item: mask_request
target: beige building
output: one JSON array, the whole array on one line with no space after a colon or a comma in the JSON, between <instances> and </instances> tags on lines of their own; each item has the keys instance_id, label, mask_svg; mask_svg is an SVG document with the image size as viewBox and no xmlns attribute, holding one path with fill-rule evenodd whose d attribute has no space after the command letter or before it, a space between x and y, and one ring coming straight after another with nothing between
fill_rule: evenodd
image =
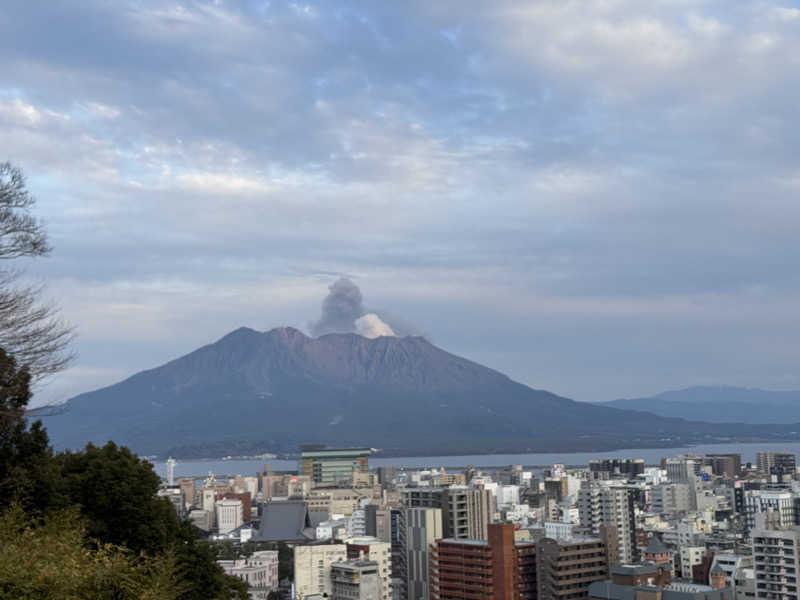
<instances>
[{"instance_id":1,"label":"beige building","mask_svg":"<svg viewBox=\"0 0 800 600\"><path fill-rule=\"evenodd\" d=\"M487 540L488 526L495 514L495 498L491 491L456 486L445 489L441 502L444 536L448 538L463 539Z\"/></svg>"},{"instance_id":2,"label":"beige building","mask_svg":"<svg viewBox=\"0 0 800 600\"><path fill-rule=\"evenodd\" d=\"M330 515L341 514L339 515L351 516L355 510L359 508L359 504L362 499L370 499L375 496L373 488L362 488L358 489L348 488L314 488L308 494L305 499L308 505L309 511L326 511Z\"/></svg>"},{"instance_id":3,"label":"beige building","mask_svg":"<svg viewBox=\"0 0 800 600\"><path fill-rule=\"evenodd\" d=\"M358 537L348 538L346 542L348 558L352 560L357 560L372 561L378 564L378 571L381 581L381 600L391 600L392 596L392 588L391 581L392 577L391 560L391 544L380 540L374 537L368 537Z\"/></svg>"},{"instance_id":4,"label":"beige building","mask_svg":"<svg viewBox=\"0 0 800 600\"><path fill-rule=\"evenodd\" d=\"M347 546L343 544L313 544L296 546L294 552L295 598L306 597L313 594L326 595L332 595L331 566L336 563L347 561Z\"/></svg>"}]
</instances>

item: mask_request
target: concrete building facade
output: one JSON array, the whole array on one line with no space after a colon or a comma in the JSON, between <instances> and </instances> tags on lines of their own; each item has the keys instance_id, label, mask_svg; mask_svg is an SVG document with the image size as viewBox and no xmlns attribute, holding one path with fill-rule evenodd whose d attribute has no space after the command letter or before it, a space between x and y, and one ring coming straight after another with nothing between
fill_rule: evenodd
<instances>
[{"instance_id":1,"label":"concrete building facade","mask_svg":"<svg viewBox=\"0 0 800 600\"><path fill-rule=\"evenodd\" d=\"M295 593L304 597L315 594L331 596L332 592L331 569L333 564L347 561L347 546L343 544L312 544L295 546L294 552Z\"/></svg>"},{"instance_id":2,"label":"concrete building facade","mask_svg":"<svg viewBox=\"0 0 800 600\"><path fill-rule=\"evenodd\" d=\"M409 508L406 512L406 558L407 572L406 597L410 600L430 600L430 571L431 549L436 540L443 538L442 517L442 510L437 508Z\"/></svg>"}]
</instances>

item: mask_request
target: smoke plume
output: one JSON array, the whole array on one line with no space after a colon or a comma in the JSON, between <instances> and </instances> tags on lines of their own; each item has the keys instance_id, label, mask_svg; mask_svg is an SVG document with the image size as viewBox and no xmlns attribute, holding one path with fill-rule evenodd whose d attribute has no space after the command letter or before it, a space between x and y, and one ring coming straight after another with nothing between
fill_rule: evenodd
<instances>
[{"instance_id":1,"label":"smoke plume","mask_svg":"<svg viewBox=\"0 0 800 600\"><path fill-rule=\"evenodd\" d=\"M361 292L357 285L347 278L342 277L329 286L329 293L323 301L321 316L316 322L310 323L309 328L312 335L316 337L330 333L356 333L368 338L374 338L382 336L396 336L421 335L418 331L403 320L388 314L383 311L365 308Z\"/></svg>"},{"instance_id":2,"label":"smoke plume","mask_svg":"<svg viewBox=\"0 0 800 600\"><path fill-rule=\"evenodd\" d=\"M374 313L368 313L356 320L355 323L357 333L367 338L372 339L383 336L390 336L394 337L395 333L390 326L383 321Z\"/></svg>"},{"instance_id":3,"label":"smoke plume","mask_svg":"<svg viewBox=\"0 0 800 600\"><path fill-rule=\"evenodd\" d=\"M365 314L361 292L353 282L343 277L329 286L329 293L323 301L322 306L322 313L318 321L310 325L311 335L318 336L330 333L347 333L356 331L355 321Z\"/></svg>"}]
</instances>

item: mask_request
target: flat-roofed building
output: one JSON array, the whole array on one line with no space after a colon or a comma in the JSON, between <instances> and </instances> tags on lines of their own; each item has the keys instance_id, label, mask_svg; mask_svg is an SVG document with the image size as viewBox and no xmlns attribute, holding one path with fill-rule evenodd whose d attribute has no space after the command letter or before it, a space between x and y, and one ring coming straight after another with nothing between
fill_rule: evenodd
<instances>
[{"instance_id":1,"label":"flat-roofed building","mask_svg":"<svg viewBox=\"0 0 800 600\"><path fill-rule=\"evenodd\" d=\"M381 583L377 564L373 561L366 561L355 560L332 565L331 570L332 591L331 600L378 600L381 596Z\"/></svg>"},{"instance_id":2,"label":"flat-roofed building","mask_svg":"<svg viewBox=\"0 0 800 600\"><path fill-rule=\"evenodd\" d=\"M347 562L347 546L343 544L308 544L294 547L294 560L295 590L297 595L304 598L314 594L330 596L332 592L331 573L332 564Z\"/></svg>"},{"instance_id":3,"label":"flat-roofed building","mask_svg":"<svg viewBox=\"0 0 800 600\"><path fill-rule=\"evenodd\" d=\"M436 540L442 538L442 511L438 508L408 508L406 514L406 518L407 594L408 600L429 600L430 576L429 571L432 546Z\"/></svg>"},{"instance_id":4,"label":"flat-roofed building","mask_svg":"<svg viewBox=\"0 0 800 600\"><path fill-rule=\"evenodd\" d=\"M353 484L353 473L369 473L368 457L371 453L371 448L329 448L317 445L302 447L298 469L301 476L309 476L315 485L328 485L333 486L341 484Z\"/></svg>"},{"instance_id":5,"label":"flat-roofed building","mask_svg":"<svg viewBox=\"0 0 800 600\"><path fill-rule=\"evenodd\" d=\"M431 597L435 600L460 600L466 598L479 598L487 600L506 600L519 599L532 600L536 598L536 547L532 544L516 544L514 538L514 525L509 523L489 525L487 540L474 540L449 538L438 540L433 547L431 570Z\"/></svg>"},{"instance_id":6,"label":"flat-roofed building","mask_svg":"<svg viewBox=\"0 0 800 600\"><path fill-rule=\"evenodd\" d=\"M537 543L536 551L538 600L574 600L587 598L589 585L594 582L605 580L608 576L608 558L605 544L598 538L574 538L570 540L556 540L545 538Z\"/></svg>"}]
</instances>

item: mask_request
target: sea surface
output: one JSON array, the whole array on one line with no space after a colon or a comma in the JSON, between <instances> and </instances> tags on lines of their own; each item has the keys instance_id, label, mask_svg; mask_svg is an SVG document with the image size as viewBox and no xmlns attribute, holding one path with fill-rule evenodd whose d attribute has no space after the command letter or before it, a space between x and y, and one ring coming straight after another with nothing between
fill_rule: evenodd
<instances>
[{"instance_id":1,"label":"sea surface","mask_svg":"<svg viewBox=\"0 0 800 600\"><path fill-rule=\"evenodd\" d=\"M390 466L415 470L429 468L459 469L471 464L476 467L497 468L513 465L522 465L526 467L544 467L560 463L569 466L586 466L589 460L605 458L642 458L647 465L657 465L662 458L684 453L708 454L715 453L740 453L744 462L754 462L757 451L782 451L800 454L800 442L784 443L720 444L673 448L630 449L607 452L508 454L484 455L415 457L369 458L370 467ZM212 472L218 478L238 475L255 476L267 463L273 471L297 470L297 460L259 459L203 459L178 461L174 471L175 477L204 477ZM166 465L162 460L154 463L155 471L162 477L166 477Z\"/></svg>"}]
</instances>

